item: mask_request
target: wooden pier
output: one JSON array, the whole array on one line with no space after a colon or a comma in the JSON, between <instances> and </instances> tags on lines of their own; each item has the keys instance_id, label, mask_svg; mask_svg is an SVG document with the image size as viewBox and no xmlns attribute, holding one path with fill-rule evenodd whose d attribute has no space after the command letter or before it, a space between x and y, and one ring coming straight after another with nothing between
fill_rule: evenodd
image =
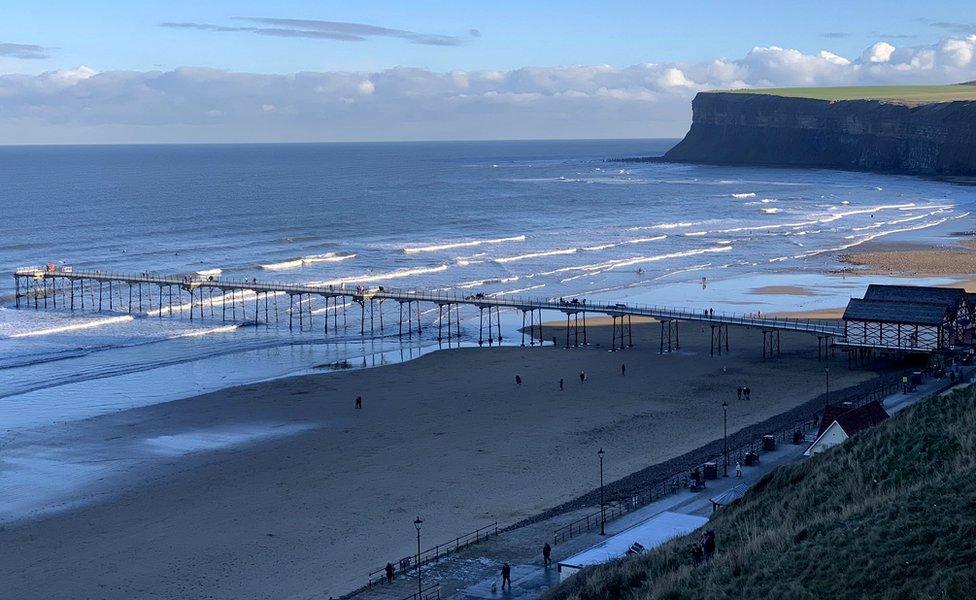
<instances>
[{"instance_id":1,"label":"wooden pier","mask_svg":"<svg viewBox=\"0 0 976 600\"><path fill-rule=\"evenodd\" d=\"M349 326L348 320L358 318L360 335L386 333L383 302L398 303L397 336L421 335L421 304L437 309L437 341L460 338L460 307L472 307L479 312L479 345L501 343L500 309L520 311L522 319L521 344L535 345L542 336L543 310L566 315L565 347L588 345L586 315L603 315L612 319L612 350L621 350L632 346L632 317L649 317L661 322L660 353L680 350L679 322L695 322L712 328L712 355L729 350L728 325L752 327L763 331L764 358L773 354L772 335L776 335L775 351L779 351L779 332L786 331L808 333L830 341L844 336L843 326L828 321L788 318L768 318L730 313L637 304L588 302L584 300L536 299L518 296L419 291L385 287L349 289L331 285L320 286L252 280L231 280L212 277L106 273L100 270L81 271L34 267L15 270L15 305L20 308L127 313L138 313L158 318L214 319L273 325L287 323L289 329L309 330L321 326L324 335ZM313 311L312 299L318 299L320 308Z\"/></svg>"}]
</instances>

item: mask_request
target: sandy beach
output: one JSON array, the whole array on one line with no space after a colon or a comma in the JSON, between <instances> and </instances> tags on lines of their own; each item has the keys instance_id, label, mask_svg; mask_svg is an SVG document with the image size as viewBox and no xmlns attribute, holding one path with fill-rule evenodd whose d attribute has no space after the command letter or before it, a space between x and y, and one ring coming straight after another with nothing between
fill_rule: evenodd
<instances>
[{"instance_id":1,"label":"sandy beach","mask_svg":"<svg viewBox=\"0 0 976 600\"><path fill-rule=\"evenodd\" d=\"M972 273L976 273L976 241L961 237L957 243L942 245L896 243L866 244L860 251L839 255L841 261L859 268L858 272L868 274L915 276L957 276L966 281L972 278Z\"/></svg>"},{"instance_id":2,"label":"sandy beach","mask_svg":"<svg viewBox=\"0 0 976 600\"><path fill-rule=\"evenodd\" d=\"M423 517L425 547L489 523L511 524L596 488L596 450L605 448L608 481L698 447L721 436L721 400L728 400L732 432L799 405L822 392L823 364L816 361L816 339L801 335L783 335L783 356L763 362L758 330L732 329L729 355L708 356L708 328L682 324L680 353L659 356L656 325L634 325L636 348L610 354L608 328L591 328L591 348L468 348L435 353L407 363L379 368L273 381L56 426L62 444L73 447L109 447L137 453L152 449L158 458L136 463L104 481L100 492L86 491L68 508L0 529L0 546L17 551L3 553L4 594L12 598L319 598L339 595L365 583L367 572L414 551L413 518ZM833 390L871 378L871 371L832 370ZM752 387L752 401L735 401L738 384ZM353 409L358 394L364 398L363 410Z\"/></svg>"}]
</instances>

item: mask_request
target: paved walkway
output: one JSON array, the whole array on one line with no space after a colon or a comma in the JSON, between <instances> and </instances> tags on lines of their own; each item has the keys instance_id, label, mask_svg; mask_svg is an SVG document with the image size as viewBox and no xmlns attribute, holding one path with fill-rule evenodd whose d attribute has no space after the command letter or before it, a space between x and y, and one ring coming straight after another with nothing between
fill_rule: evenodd
<instances>
[{"instance_id":1,"label":"paved walkway","mask_svg":"<svg viewBox=\"0 0 976 600\"><path fill-rule=\"evenodd\" d=\"M425 588L433 582L440 582L440 598L466 600L519 600L536 598L547 589L559 583L559 574L555 566L559 561L598 543L603 539L596 530L585 532L552 548L553 567L542 567L541 547L552 538L552 531L599 508L591 506L506 532L432 565L425 566L421 572ZM742 466L742 478L730 477L707 481L705 490L698 492L684 490L626 514L606 524L606 535L613 535L665 511L707 516L712 512L711 498L735 485L743 483L750 485L778 466L801 459L816 431L809 431L803 444L778 446L775 450L763 452L759 464L752 467ZM416 574L410 573L398 577L394 583L378 585L354 595L357 600L400 600L411 597L417 590ZM947 380L928 380L910 394L898 393L885 398L883 404L891 415L937 392ZM512 590L501 591L501 565L507 561L512 565ZM971 381L973 368L968 368L962 380ZM735 472L730 464L730 474Z\"/></svg>"}]
</instances>

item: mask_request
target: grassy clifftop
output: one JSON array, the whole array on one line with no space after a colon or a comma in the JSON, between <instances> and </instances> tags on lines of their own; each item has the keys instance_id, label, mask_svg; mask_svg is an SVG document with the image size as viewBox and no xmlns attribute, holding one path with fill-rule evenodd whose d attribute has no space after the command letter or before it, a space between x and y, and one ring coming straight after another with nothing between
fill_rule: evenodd
<instances>
[{"instance_id":1,"label":"grassy clifftop","mask_svg":"<svg viewBox=\"0 0 976 600\"><path fill-rule=\"evenodd\" d=\"M855 100L880 100L897 103L914 104L976 100L976 84L955 84L953 85L881 86L769 88L727 90L731 93L771 95L777 96L814 99L832 101Z\"/></svg>"},{"instance_id":2,"label":"grassy clifftop","mask_svg":"<svg viewBox=\"0 0 976 600\"><path fill-rule=\"evenodd\" d=\"M946 398L932 398L812 459L778 468L758 482L741 501L719 511L707 526L717 532L717 555L710 565L693 568L689 546L697 534L675 540L652 553L585 570L546 595L547 600L626 598L668 599L729 598L973 598L976 584L976 394L971 389Z\"/></svg>"}]
</instances>

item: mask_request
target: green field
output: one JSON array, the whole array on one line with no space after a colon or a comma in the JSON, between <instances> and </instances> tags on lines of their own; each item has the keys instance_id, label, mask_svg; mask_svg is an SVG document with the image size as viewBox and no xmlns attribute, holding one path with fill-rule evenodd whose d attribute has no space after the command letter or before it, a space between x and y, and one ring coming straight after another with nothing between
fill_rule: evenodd
<instances>
[{"instance_id":1,"label":"green field","mask_svg":"<svg viewBox=\"0 0 976 600\"><path fill-rule=\"evenodd\" d=\"M742 499L718 511L707 526L717 532L717 555L710 565L694 567L689 547L697 533L671 542L648 554L585 569L548 593L543 600L600 600L620 597L632 600L755 599L787 598L796 600L877 598L890 600L973 598L976 569L976 387L950 396L931 398L894 416L882 425L859 434L839 446L807 460L779 467L756 483Z\"/></svg>"},{"instance_id":2,"label":"green field","mask_svg":"<svg viewBox=\"0 0 976 600\"><path fill-rule=\"evenodd\" d=\"M774 95L786 97L806 98L833 101L850 100L883 100L911 104L955 101L962 100L976 100L976 85L968 84L949 85L889 86L816 87L776 88L742 89L726 90L733 93Z\"/></svg>"}]
</instances>

